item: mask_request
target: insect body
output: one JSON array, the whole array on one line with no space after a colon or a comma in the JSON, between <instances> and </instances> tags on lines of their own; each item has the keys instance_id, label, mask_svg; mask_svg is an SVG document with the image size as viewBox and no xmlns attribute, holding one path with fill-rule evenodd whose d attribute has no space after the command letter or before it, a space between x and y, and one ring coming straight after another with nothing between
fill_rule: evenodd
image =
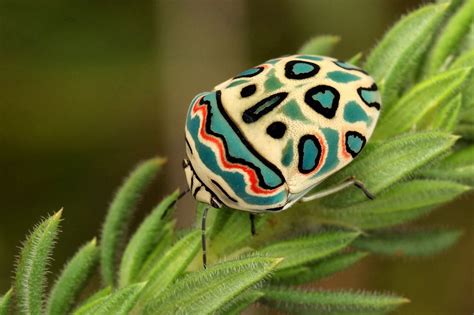
<instances>
[{"instance_id":1,"label":"insect body","mask_svg":"<svg viewBox=\"0 0 474 315\"><path fill-rule=\"evenodd\" d=\"M183 162L189 188L196 200L218 207L225 206L255 213L284 210L288 208L326 178L352 161L361 151L373 132L379 115L381 104L380 95L374 81L365 71L346 63L327 57L307 55L294 55L270 60L260 65L242 72L236 76L216 86L212 91L199 94L192 101L187 115L186 128L186 151L188 159Z\"/></svg>"}]
</instances>

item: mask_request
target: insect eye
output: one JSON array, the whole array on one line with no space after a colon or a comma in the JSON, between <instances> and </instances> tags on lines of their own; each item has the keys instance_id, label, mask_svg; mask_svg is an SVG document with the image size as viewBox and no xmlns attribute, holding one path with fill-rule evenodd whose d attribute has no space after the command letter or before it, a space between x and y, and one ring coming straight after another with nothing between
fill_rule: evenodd
<instances>
[{"instance_id":1,"label":"insect eye","mask_svg":"<svg viewBox=\"0 0 474 315\"><path fill-rule=\"evenodd\" d=\"M243 88L242 89L240 93L241 97L246 98L244 97L248 97L252 95L256 92L256 86L254 83Z\"/></svg>"},{"instance_id":2,"label":"insect eye","mask_svg":"<svg viewBox=\"0 0 474 315\"><path fill-rule=\"evenodd\" d=\"M278 122L274 122L267 127L266 131L268 135L275 139L281 139L284 135L286 131L287 128L285 124L281 122L277 121Z\"/></svg>"}]
</instances>

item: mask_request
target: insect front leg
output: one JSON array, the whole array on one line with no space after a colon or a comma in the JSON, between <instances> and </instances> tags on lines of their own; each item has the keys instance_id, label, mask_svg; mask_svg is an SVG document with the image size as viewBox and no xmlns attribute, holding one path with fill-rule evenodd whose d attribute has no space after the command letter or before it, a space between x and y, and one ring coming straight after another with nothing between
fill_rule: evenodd
<instances>
[{"instance_id":1,"label":"insect front leg","mask_svg":"<svg viewBox=\"0 0 474 315\"><path fill-rule=\"evenodd\" d=\"M311 195L307 196L301 198L301 202L307 202L325 197L332 194L336 193L347 188L347 187L354 186L361 190L365 195L369 199L373 200L375 197L365 186L362 182L358 180L353 176L351 176L338 185L316 193Z\"/></svg>"}]
</instances>

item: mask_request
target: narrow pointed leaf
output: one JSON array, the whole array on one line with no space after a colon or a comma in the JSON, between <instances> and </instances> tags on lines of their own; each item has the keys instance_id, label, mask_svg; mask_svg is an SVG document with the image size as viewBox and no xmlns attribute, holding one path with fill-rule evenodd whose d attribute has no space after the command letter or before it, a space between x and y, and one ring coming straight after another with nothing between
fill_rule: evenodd
<instances>
[{"instance_id":1,"label":"narrow pointed leaf","mask_svg":"<svg viewBox=\"0 0 474 315\"><path fill-rule=\"evenodd\" d=\"M13 291L11 288L10 290L6 292L3 296L0 296L0 315L6 315L10 314L9 310L11 309L12 299Z\"/></svg>"},{"instance_id":2,"label":"narrow pointed leaf","mask_svg":"<svg viewBox=\"0 0 474 315\"><path fill-rule=\"evenodd\" d=\"M87 314L91 310L106 300L108 296L112 293L112 290L110 286L109 286L97 292L88 298L78 307L71 313L74 315L80 315Z\"/></svg>"},{"instance_id":3,"label":"narrow pointed leaf","mask_svg":"<svg viewBox=\"0 0 474 315\"><path fill-rule=\"evenodd\" d=\"M387 138L410 130L420 122L429 112L434 111L447 101L448 101L460 90L471 70L470 68L461 68L445 72L430 78L418 84L409 91L395 104L385 112L385 114L378 123L378 128L375 135L378 138Z\"/></svg>"},{"instance_id":4,"label":"narrow pointed leaf","mask_svg":"<svg viewBox=\"0 0 474 315\"><path fill-rule=\"evenodd\" d=\"M44 312L43 308L44 304L43 297L47 279L46 274L53 247L57 236L62 210L59 211L38 225L27 238L23 245L20 255L16 270L15 281L15 291L18 307L19 314L39 314Z\"/></svg>"},{"instance_id":5,"label":"narrow pointed leaf","mask_svg":"<svg viewBox=\"0 0 474 315\"><path fill-rule=\"evenodd\" d=\"M460 237L462 233L458 230L435 229L433 230L395 231L387 231L375 233L365 237L360 238L354 242L354 247L378 254L394 256L428 256L437 254L445 250L454 244Z\"/></svg>"},{"instance_id":6,"label":"narrow pointed leaf","mask_svg":"<svg viewBox=\"0 0 474 315\"><path fill-rule=\"evenodd\" d=\"M327 277L352 266L358 262L363 258L367 256L367 253L361 252L350 252L346 253L338 253L315 263L309 265L290 268L284 271L283 270L279 272L272 277L271 282L276 284L297 285L313 282Z\"/></svg>"},{"instance_id":7,"label":"narrow pointed leaf","mask_svg":"<svg viewBox=\"0 0 474 315\"><path fill-rule=\"evenodd\" d=\"M431 120L431 125L430 123L431 128L436 130L448 132L452 132L456 127L459 121L460 114L462 103L462 96L463 95L459 94L448 102L438 110L434 113L430 120Z\"/></svg>"},{"instance_id":8,"label":"narrow pointed leaf","mask_svg":"<svg viewBox=\"0 0 474 315\"><path fill-rule=\"evenodd\" d=\"M86 314L95 315L102 315L115 314L113 315L129 314L130 310L134 307L138 299L139 294L144 287L146 283L136 283L123 288L113 293L102 300L97 306L90 309Z\"/></svg>"},{"instance_id":9,"label":"narrow pointed leaf","mask_svg":"<svg viewBox=\"0 0 474 315\"><path fill-rule=\"evenodd\" d=\"M347 247L354 239L358 237L359 233L355 232L334 230L299 238L274 244L261 249L257 252L259 255L263 255L275 257L282 257L286 259L278 266L276 276L282 270L306 264L328 256Z\"/></svg>"},{"instance_id":10,"label":"narrow pointed leaf","mask_svg":"<svg viewBox=\"0 0 474 315\"><path fill-rule=\"evenodd\" d=\"M282 258L253 257L249 257L236 260L228 261L215 265L205 270L188 274L176 281L173 286L169 287L159 298L148 303L145 309L145 314L211 314L217 311L240 295L241 293L262 281L278 264Z\"/></svg>"},{"instance_id":11,"label":"narrow pointed leaf","mask_svg":"<svg viewBox=\"0 0 474 315\"><path fill-rule=\"evenodd\" d=\"M47 310L47 314L67 314L76 302L79 295L87 283L89 278L97 265L99 254L99 250L96 244L96 240L95 239L83 246L67 264L57 280L51 291L48 301Z\"/></svg>"},{"instance_id":12,"label":"narrow pointed leaf","mask_svg":"<svg viewBox=\"0 0 474 315\"><path fill-rule=\"evenodd\" d=\"M457 151L450 155L438 164L430 167L423 171L422 175L427 177L434 178L457 181L469 185L474 186L474 144Z\"/></svg>"},{"instance_id":13,"label":"narrow pointed leaf","mask_svg":"<svg viewBox=\"0 0 474 315\"><path fill-rule=\"evenodd\" d=\"M307 42L299 49L298 54L317 55L329 55L333 50L335 46L340 40L340 36L328 35L322 35L320 36L316 36L311 39Z\"/></svg>"},{"instance_id":14,"label":"narrow pointed leaf","mask_svg":"<svg viewBox=\"0 0 474 315\"><path fill-rule=\"evenodd\" d=\"M286 288L266 288L262 290L265 295L263 299L264 303L282 310L297 314L382 314L393 310L410 301L405 298L397 296L378 293L342 291L308 291Z\"/></svg>"},{"instance_id":15,"label":"narrow pointed leaf","mask_svg":"<svg viewBox=\"0 0 474 315\"><path fill-rule=\"evenodd\" d=\"M464 85L462 92L463 103L462 108L463 110L463 114L468 115L468 117L474 117L474 89L472 88L474 85L474 74L472 71L470 75L467 79ZM469 67L474 68L474 48L462 55L451 65L451 69L456 69ZM473 24L473 38L474 36L474 22ZM468 113L469 109L472 112Z\"/></svg>"},{"instance_id":16,"label":"narrow pointed leaf","mask_svg":"<svg viewBox=\"0 0 474 315\"><path fill-rule=\"evenodd\" d=\"M252 304L264 296L263 292L251 289L246 292L242 293L233 300L227 303L220 309L215 313L218 315L239 315Z\"/></svg>"},{"instance_id":17,"label":"narrow pointed leaf","mask_svg":"<svg viewBox=\"0 0 474 315\"><path fill-rule=\"evenodd\" d=\"M456 13L452 16L441 32L429 54L427 66L427 73L430 74L437 72L445 64L448 57L453 55L458 52L463 40L469 32L474 20L474 0L466 0Z\"/></svg>"},{"instance_id":18,"label":"narrow pointed leaf","mask_svg":"<svg viewBox=\"0 0 474 315\"><path fill-rule=\"evenodd\" d=\"M378 198L377 194L398 181L410 175L417 169L438 157L449 149L454 144L456 137L444 133L436 132L421 132L408 134L387 140L382 143L376 143L373 149L363 152L356 160L323 183L321 188L334 186L350 176L354 176L365 184L368 189ZM349 188L322 200L323 204L329 207L340 207L354 204L359 201L366 201L367 199L361 191L355 188Z\"/></svg>"},{"instance_id":19,"label":"narrow pointed leaf","mask_svg":"<svg viewBox=\"0 0 474 315\"><path fill-rule=\"evenodd\" d=\"M199 249L200 249L201 231L197 230L194 230L182 238L171 248L164 255L155 265L150 273L147 284L144 289L140 298L140 302L145 302L158 295L182 273L187 267L196 255Z\"/></svg>"},{"instance_id":20,"label":"narrow pointed leaf","mask_svg":"<svg viewBox=\"0 0 474 315\"><path fill-rule=\"evenodd\" d=\"M412 220L429 211L435 206L448 201L452 200L468 190L469 187L454 182L438 180L415 180L408 182L403 182L395 185L387 191L381 194L374 200L367 201L343 208L333 209L323 209L319 214L322 218L346 225L356 226L360 228L379 228L398 224Z\"/></svg>"},{"instance_id":21,"label":"narrow pointed leaf","mask_svg":"<svg viewBox=\"0 0 474 315\"><path fill-rule=\"evenodd\" d=\"M142 163L134 170L124 182L117 192L108 210L102 230L101 243L101 272L104 283L109 285L116 284L117 265L122 244L124 243L124 238L130 222L131 215L136 207L141 195L145 189L151 182L166 160L159 158L155 158Z\"/></svg>"},{"instance_id":22,"label":"narrow pointed leaf","mask_svg":"<svg viewBox=\"0 0 474 315\"><path fill-rule=\"evenodd\" d=\"M349 59L348 59L347 63L352 65L357 66L359 65L363 56L364 55L360 52L358 53Z\"/></svg>"},{"instance_id":23,"label":"narrow pointed leaf","mask_svg":"<svg viewBox=\"0 0 474 315\"><path fill-rule=\"evenodd\" d=\"M385 108L388 109L397 98L399 94L406 86L403 82L408 82L407 78L413 77L417 70L417 65L426 49L431 38L442 20L441 18L447 6L444 4L427 5L411 13L403 18L393 27L388 32L377 46L372 50L367 59L364 69L374 77L382 92L382 98Z\"/></svg>"},{"instance_id":24,"label":"narrow pointed leaf","mask_svg":"<svg viewBox=\"0 0 474 315\"><path fill-rule=\"evenodd\" d=\"M167 212L167 216L177 199L180 191L175 191L175 192L163 200L156 208L152 210L151 214L146 218L133 235L124 252L121 262L119 276L119 286L123 287L135 281L141 269L147 258L160 241L160 231L168 221L161 217Z\"/></svg>"}]
</instances>

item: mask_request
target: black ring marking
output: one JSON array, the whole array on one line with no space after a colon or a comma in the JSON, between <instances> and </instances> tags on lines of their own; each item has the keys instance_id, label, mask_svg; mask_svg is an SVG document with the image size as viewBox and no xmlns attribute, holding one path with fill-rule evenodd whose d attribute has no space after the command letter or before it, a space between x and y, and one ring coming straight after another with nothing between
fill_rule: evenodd
<instances>
[{"instance_id":1,"label":"black ring marking","mask_svg":"<svg viewBox=\"0 0 474 315\"><path fill-rule=\"evenodd\" d=\"M357 92L361 99L367 106L377 108L375 109L380 110L381 104L377 102L368 103L362 96L362 92L365 91L378 91L378 88L376 84L374 82L369 88L359 87L357 90Z\"/></svg>"},{"instance_id":2,"label":"black ring marking","mask_svg":"<svg viewBox=\"0 0 474 315\"><path fill-rule=\"evenodd\" d=\"M268 135L275 139L281 139L284 135L287 129L286 125L283 122L277 121L272 123L267 127L266 131Z\"/></svg>"},{"instance_id":3,"label":"black ring marking","mask_svg":"<svg viewBox=\"0 0 474 315\"><path fill-rule=\"evenodd\" d=\"M241 97L243 98L248 97L252 95L256 92L256 86L254 83L243 88L242 89L240 92Z\"/></svg>"},{"instance_id":4,"label":"black ring marking","mask_svg":"<svg viewBox=\"0 0 474 315\"><path fill-rule=\"evenodd\" d=\"M185 137L185 141L187 146L189 149L191 154L193 154L193 151L187 138L188 137Z\"/></svg>"},{"instance_id":5,"label":"black ring marking","mask_svg":"<svg viewBox=\"0 0 474 315\"><path fill-rule=\"evenodd\" d=\"M317 137L313 135L308 134L301 137L298 144L298 169L300 173L304 174L308 174L315 170L318 166L320 164L322 149L321 145ZM311 141L316 147L318 151L314 161L314 166L309 169L304 169L303 167L304 155L304 146L306 142L307 141Z\"/></svg>"},{"instance_id":6,"label":"black ring marking","mask_svg":"<svg viewBox=\"0 0 474 315\"><path fill-rule=\"evenodd\" d=\"M361 152L364 147L366 143L366 138L361 134L355 131L347 131L345 135L345 148L348 153L354 158ZM360 149L357 151L354 150L350 147L348 139L351 136L355 137L361 140L362 142Z\"/></svg>"},{"instance_id":7,"label":"black ring marking","mask_svg":"<svg viewBox=\"0 0 474 315\"><path fill-rule=\"evenodd\" d=\"M264 68L263 66L258 66L260 67L256 67L248 69L248 70L252 69L256 69L257 71L255 73L245 74L240 74L234 77L233 79L244 78L254 77L262 72L263 72Z\"/></svg>"},{"instance_id":8,"label":"black ring marking","mask_svg":"<svg viewBox=\"0 0 474 315\"><path fill-rule=\"evenodd\" d=\"M308 90L305 94L305 103L318 113L329 119L333 118L335 116L339 103L340 95L338 91L333 87L326 85L319 85ZM321 92L325 93L325 92L329 91L334 96L332 101L331 108L324 107L318 100L313 99L313 96Z\"/></svg>"},{"instance_id":9,"label":"black ring marking","mask_svg":"<svg viewBox=\"0 0 474 315\"><path fill-rule=\"evenodd\" d=\"M218 187L221 191L227 198L235 203L239 202L238 201L229 195L227 191L216 181L212 179L211 178L211 182L217 187Z\"/></svg>"},{"instance_id":10,"label":"black ring marking","mask_svg":"<svg viewBox=\"0 0 474 315\"><path fill-rule=\"evenodd\" d=\"M305 61L297 60L293 60L288 62L287 62L285 66L285 76L290 79L293 79L300 80L309 78L315 75L319 72L320 68L319 66L313 63ZM314 68L310 71L305 73L295 73L293 67L297 64L304 64L312 66Z\"/></svg>"},{"instance_id":11,"label":"black ring marking","mask_svg":"<svg viewBox=\"0 0 474 315\"><path fill-rule=\"evenodd\" d=\"M285 182L282 172L278 168L263 157L253 148L249 142L233 122L231 118L229 117L222 104L221 99L221 91L219 90L215 92L216 94L216 101L217 107L221 114L244 145L257 159L271 170L279 177L281 183L273 187L267 185L259 168L249 161L239 158L231 156L228 150L227 143L225 137L212 131L210 127L212 115L210 108L210 101L201 100L199 104L205 104L208 108L208 117L205 128L207 133L221 139L225 151L225 155L228 161L238 164L245 165L253 169L256 173L259 182L259 186L267 190L276 188L282 186Z\"/></svg>"},{"instance_id":12,"label":"black ring marking","mask_svg":"<svg viewBox=\"0 0 474 315\"><path fill-rule=\"evenodd\" d=\"M270 112L275 108L287 97L288 93L286 92L281 92L269 96L263 99L256 104L244 111L242 118L244 122L248 123L252 123L258 120L266 114Z\"/></svg>"}]
</instances>

